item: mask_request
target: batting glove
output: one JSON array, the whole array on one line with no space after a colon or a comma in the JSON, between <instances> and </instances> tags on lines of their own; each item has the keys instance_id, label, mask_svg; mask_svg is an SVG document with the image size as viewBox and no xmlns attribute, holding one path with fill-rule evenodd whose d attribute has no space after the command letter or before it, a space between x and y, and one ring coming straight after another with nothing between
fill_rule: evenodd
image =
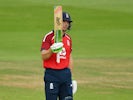
<instances>
[{"instance_id":1,"label":"batting glove","mask_svg":"<svg viewBox=\"0 0 133 100\"><path fill-rule=\"evenodd\" d=\"M77 81L75 80L72 81L72 86L73 90L72 91L74 95L77 91Z\"/></svg>"},{"instance_id":2,"label":"batting glove","mask_svg":"<svg viewBox=\"0 0 133 100\"><path fill-rule=\"evenodd\" d=\"M63 43L61 42L57 43L52 44L52 46L50 47L53 53L57 53L61 51L62 51Z\"/></svg>"}]
</instances>

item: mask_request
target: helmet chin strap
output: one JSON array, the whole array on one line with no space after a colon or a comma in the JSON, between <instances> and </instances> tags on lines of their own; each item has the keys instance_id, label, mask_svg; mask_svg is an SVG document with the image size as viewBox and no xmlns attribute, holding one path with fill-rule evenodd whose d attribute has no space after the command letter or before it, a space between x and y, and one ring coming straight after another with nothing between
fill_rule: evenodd
<instances>
[{"instance_id":1,"label":"helmet chin strap","mask_svg":"<svg viewBox=\"0 0 133 100\"><path fill-rule=\"evenodd\" d=\"M63 32L66 32L68 30L63 30Z\"/></svg>"},{"instance_id":2,"label":"helmet chin strap","mask_svg":"<svg viewBox=\"0 0 133 100\"><path fill-rule=\"evenodd\" d=\"M63 35L71 30L66 29L68 30L63 30Z\"/></svg>"},{"instance_id":3,"label":"helmet chin strap","mask_svg":"<svg viewBox=\"0 0 133 100\"><path fill-rule=\"evenodd\" d=\"M67 30L62 30L63 34L64 35L66 31Z\"/></svg>"}]
</instances>

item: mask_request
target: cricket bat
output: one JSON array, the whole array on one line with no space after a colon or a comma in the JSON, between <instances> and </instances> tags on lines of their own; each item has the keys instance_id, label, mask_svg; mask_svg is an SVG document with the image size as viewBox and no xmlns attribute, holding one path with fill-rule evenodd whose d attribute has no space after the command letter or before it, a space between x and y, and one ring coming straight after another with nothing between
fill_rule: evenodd
<instances>
[{"instance_id":1,"label":"cricket bat","mask_svg":"<svg viewBox=\"0 0 133 100\"><path fill-rule=\"evenodd\" d=\"M55 6L54 9L54 41L55 43L62 42L62 26L63 22L62 15L62 6ZM57 53L56 57L57 55L56 59L56 62L59 63L60 63L60 53Z\"/></svg>"}]
</instances>

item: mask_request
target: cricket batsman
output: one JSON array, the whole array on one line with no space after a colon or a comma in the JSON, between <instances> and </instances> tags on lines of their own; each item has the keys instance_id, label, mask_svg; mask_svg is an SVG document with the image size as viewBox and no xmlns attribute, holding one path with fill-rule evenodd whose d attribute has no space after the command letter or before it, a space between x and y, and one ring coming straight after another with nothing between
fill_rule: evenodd
<instances>
[{"instance_id":1,"label":"cricket batsman","mask_svg":"<svg viewBox=\"0 0 133 100\"><path fill-rule=\"evenodd\" d=\"M72 49L72 42L71 38L66 32L66 31L71 29L71 25L72 21L70 16L68 13L64 12L63 11L62 18L63 16L62 34L62 42L55 43L54 40L54 31L52 31L46 34L43 39L41 47L41 54L43 62L43 66L45 70L44 74L45 92L46 100L73 100L72 85L72 78L71 80L72 74L72 69L73 65L72 54L71 55ZM56 62L57 56L56 58L57 53L59 53L60 63L58 63Z\"/></svg>"}]
</instances>

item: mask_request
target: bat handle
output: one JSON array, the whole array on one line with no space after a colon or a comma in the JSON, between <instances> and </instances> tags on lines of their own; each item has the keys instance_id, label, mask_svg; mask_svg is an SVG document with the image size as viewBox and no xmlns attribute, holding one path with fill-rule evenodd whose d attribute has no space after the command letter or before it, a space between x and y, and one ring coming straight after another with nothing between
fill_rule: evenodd
<instances>
[{"instance_id":1,"label":"bat handle","mask_svg":"<svg viewBox=\"0 0 133 100\"><path fill-rule=\"evenodd\" d=\"M59 63L60 63L60 53L61 52L57 53L57 57L56 62Z\"/></svg>"}]
</instances>

